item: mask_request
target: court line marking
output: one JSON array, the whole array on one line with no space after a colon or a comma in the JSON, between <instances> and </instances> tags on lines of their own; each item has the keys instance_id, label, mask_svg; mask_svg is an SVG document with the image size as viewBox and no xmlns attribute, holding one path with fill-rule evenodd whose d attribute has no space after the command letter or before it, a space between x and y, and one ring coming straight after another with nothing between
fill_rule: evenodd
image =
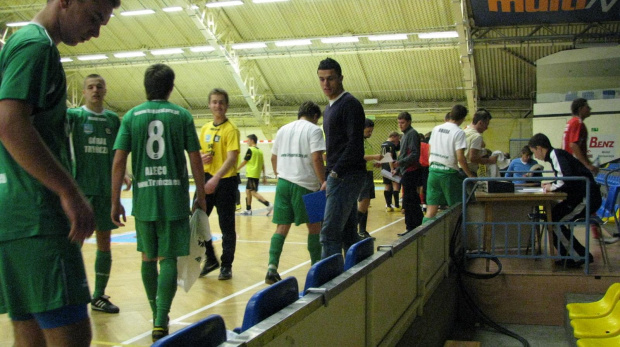
<instances>
[{"instance_id":1,"label":"court line marking","mask_svg":"<svg viewBox=\"0 0 620 347\"><path fill-rule=\"evenodd\" d=\"M171 320L170 324L181 322L187 318L188 318L218 305L247 292L260 286L265 284L264 281L260 281L246 288L227 296L212 303L175 319ZM119 346L125 346L143 338L151 335L152 331L147 331L121 343ZM285 275L302 267L310 263L310 260L307 260L281 273L281 275ZM397 223L405 219L402 217L369 233L373 234Z\"/></svg>"}]
</instances>

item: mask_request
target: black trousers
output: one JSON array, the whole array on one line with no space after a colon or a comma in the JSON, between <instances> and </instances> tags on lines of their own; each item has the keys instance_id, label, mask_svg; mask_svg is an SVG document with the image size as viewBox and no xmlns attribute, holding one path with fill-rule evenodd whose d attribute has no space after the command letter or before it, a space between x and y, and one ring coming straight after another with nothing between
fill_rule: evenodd
<instances>
[{"instance_id":1,"label":"black trousers","mask_svg":"<svg viewBox=\"0 0 620 347\"><path fill-rule=\"evenodd\" d=\"M403 188L403 198L402 207L405 211L405 218L406 230L412 230L422 224L423 217L423 213L420 205L421 203L419 195L417 191L417 186L419 181L418 174L418 170L415 171L405 172L401 179L401 184Z\"/></svg>"},{"instance_id":2,"label":"black trousers","mask_svg":"<svg viewBox=\"0 0 620 347\"><path fill-rule=\"evenodd\" d=\"M222 243L223 251L221 257L221 266L231 268L233 263L236 246L236 229L235 220L236 198L236 193L238 190L237 176L225 178L220 179L219 183L214 193L206 195L207 215L210 215L214 207L217 209L219 226L222 233ZM205 183L213 176L205 172Z\"/></svg>"}]
</instances>

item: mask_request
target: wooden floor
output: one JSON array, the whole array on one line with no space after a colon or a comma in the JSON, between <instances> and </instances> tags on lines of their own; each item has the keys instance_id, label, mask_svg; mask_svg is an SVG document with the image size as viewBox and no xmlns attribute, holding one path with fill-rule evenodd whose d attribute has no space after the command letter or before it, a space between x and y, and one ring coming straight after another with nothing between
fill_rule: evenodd
<instances>
[{"instance_id":1,"label":"wooden floor","mask_svg":"<svg viewBox=\"0 0 620 347\"><path fill-rule=\"evenodd\" d=\"M171 309L171 333L210 314L222 315L229 330L241 325L246 303L255 292L265 287L264 278L266 272L270 239L275 229L270 218L265 216L266 210L260 203L255 202L252 216L236 216L238 238L233 271L233 279L228 281L218 281L218 270L198 280L187 294L179 287ZM107 314L91 310L93 332L93 346L147 346L151 344L152 315L145 295L140 273L140 255L136 250L133 219L129 217L127 226L113 232L113 267L106 293L120 309L120 314ZM310 263L306 246L307 228L303 225L298 227L293 226L285 244L280 263L279 271L282 277L295 275L302 289ZM377 199L371 201L367 228L376 239L376 245L389 244L397 238L397 234L405 229L403 215L398 212L385 212L382 192L377 190ZM523 267L531 271L545 271L549 273L559 270L548 261L530 261L517 265L504 262L504 271L511 271ZM95 245L93 239L82 247L91 289L94 283L94 271ZM11 346L13 339L12 327L7 315L0 315L0 346ZM612 273L620 274L620 243L607 246L611 261L616 267ZM602 267L596 244L592 244L592 250L597 261L592 265L592 272L609 271ZM214 236L221 236L214 209L211 219L211 226ZM273 202L273 187L261 187L261 195ZM221 238L214 242L217 254L221 255ZM123 199L131 198L130 193L124 192ZM576 276L584 273L579 270L573 270ZM246 196L242 190L242 200Z\"/></svg>"},{"instance_id":2,"label":"wooden floor","mask_svg":"<svg viewBox=\"0 0 620 347\"><path fill-rule=\"evenodd\" d=\"M187 294L179 287L172 305L170 331L175 331L210 314L222 315L229 331L241 325L246 303L255 292L265 287L264 280L267 268L270 239L276 227L266 215L266 208L256 201L253 205L253 216L236 216L237 232L237 246L233 268L233 279L228 281L217 280L218 270L197 281ZM129 217L126 227L113 231L112 255L113 259L112 270L106 293L120 309L120 314L108 314L91 310L93 333L92 346L151 346L152 315L145 294L140 274L141 258L136 249L133 218ZM310 264L307 243L307 228L303 225L297 227L293 226L285 243L278 270L282 277L295 275L302 289ZM376 245L389 244L398 238L396 234L405 230L403 215L399 212L385 213L383 194L377 190L377 199L372 200L368 222L368 230L377 238ZM96 248L94 238L84 244L83 252L91 290L94 284L94 264ZM8 315L0 315L0 346L11 346L13 341L12 327ZM221 235L215 209L210 219L213 234L220 237L214 244L217 254L221 256ZM260 192L268 200L273 202L273 187L261 187ZM130 193L124 192L122 198L131 198ZM242 201L246 195L242 189Z\"/></svg>"}]
</instances>

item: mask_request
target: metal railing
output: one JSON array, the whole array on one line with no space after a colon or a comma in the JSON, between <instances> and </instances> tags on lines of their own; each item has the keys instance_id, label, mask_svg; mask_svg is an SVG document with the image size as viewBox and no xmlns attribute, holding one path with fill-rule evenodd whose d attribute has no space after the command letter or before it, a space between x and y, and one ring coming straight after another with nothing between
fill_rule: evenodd
<instances>
[{"instance_id":1,"label":"metal railing","mask_svg":"<svg viewBox=\"0 0 620 347\"><path fill-rule=\"evenodd\" d=\"M588 275L590 266L589 256L590 244L589 240L591 216L590 201L590 180L585 177L560 177L564 181L585 181L586 186L585 211L584 218L574 221L564 221L552 222L542 219L540 215L525 215L522 219L517 217L512 221L468 221L468 209L476 191L483 181L521 181L525 180L532 183L557 179L554 177L476 177L463 180L462 229L462 241L466 250L465 257L470 258L485 258L489 259L500 258L572 260L578 261L583 259L585 267L584 271ZM573 247L575 240L574 231L576 226L584 226L585 232L585 254L580 256L573 252ZM558 236L553 247L559 250L560 243L564 242L564 247L568 250L567 255L551 254L548 234L551 229ZM561 226L567 226L570 230L570 238L566 241L561 231ZM485 247L485 233L490 234L490 247ZM545 205L542 199L537 205ZM534 249L538 240L538 252ZM532 199L531 204L536 206L536 201ZM527 237L523 237L526 233L530 233ZM529 216L532 221L526 221ZM528 194L516 192L514 194ZM548 214L552 211L544 211Z\"/></svg>"}]
</instances>

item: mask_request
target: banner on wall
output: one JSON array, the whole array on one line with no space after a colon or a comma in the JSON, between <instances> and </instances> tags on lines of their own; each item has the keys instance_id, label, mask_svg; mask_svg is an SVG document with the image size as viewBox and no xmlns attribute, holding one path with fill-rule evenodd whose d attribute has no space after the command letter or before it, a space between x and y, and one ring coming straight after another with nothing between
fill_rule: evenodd
<instances>
[{"instance_id":1,"label":"banner on wall","mask_svg":"<svg viewBox=\"0 0 620 347\"><path fill-rule=\"evenodd\" d=\"M620 0L470 0L471 7L475 23L477 27L534 24L577 23L583 23L613 21L620 21Z\"/></svg>"},{"instance_id":2,"label":"banner on wall","mask_svg":"<svg viewBox=\"0 0 620 347\"><path fill-rule=\"evenodd\" d=\"M604 163L612 160L616 158L616 151L618 147L618 136L613 134L601 134L595 133L590 135L588 146L588 156L591 161L595 161L598 157L600 163Z\"/></svg>"}]
</instances>

